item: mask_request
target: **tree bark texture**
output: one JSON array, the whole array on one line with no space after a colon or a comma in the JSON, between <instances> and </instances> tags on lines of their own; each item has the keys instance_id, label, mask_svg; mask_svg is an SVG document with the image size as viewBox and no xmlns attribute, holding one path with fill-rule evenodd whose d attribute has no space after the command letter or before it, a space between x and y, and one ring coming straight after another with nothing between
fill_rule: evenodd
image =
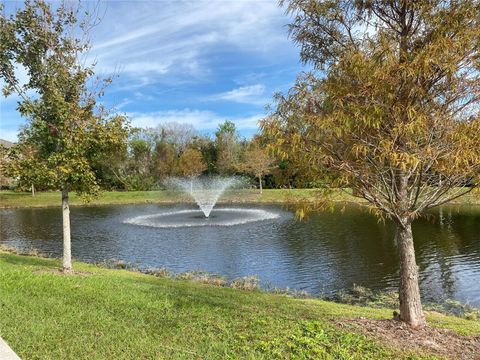
<instances>
[{"instance_id":1,"label":"tree bark texture","mask_svg":"<svg viewBox=\"0 0 480 360\"><path fill-rule=\"evenodd\" d=\"M396 239L399 248L400 264L400 285L399 289L400 311L400 319L414 328L423 328L426 324L425 317L423 311L421 302L418 276L418 269L415 258L415 254L411 223L409 221L402 224L397 224Z\"/></svg>"},{"instance_id":2,"label":"tree bark texture","mask_svg":"<svg viewBox=\"0 0 480 360\"><path fill-rule=\"evenodd\" d=\"M69 199L68 190L65 186L62 190L62 204L63 226L63 272L69 272L72 270L71 253L71 239L70 222Z\"/></svg>"}]
</instances>

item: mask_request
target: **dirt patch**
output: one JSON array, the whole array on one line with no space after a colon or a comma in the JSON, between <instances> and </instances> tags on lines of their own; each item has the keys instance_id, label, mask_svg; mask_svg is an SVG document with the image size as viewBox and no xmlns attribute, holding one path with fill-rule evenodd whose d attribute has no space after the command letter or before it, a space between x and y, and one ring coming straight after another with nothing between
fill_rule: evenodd
<instances>
[{"instance_id":1,"label":"dirt patch","mask_svg":"<svg viewBox=\"0 0 480 360\"><path fill-rule=\"evenodd\" d=\"M84 277L93 275L93 273L73 270L69 272L65 272L61 269L50 269L46 270L42 269L43 270L37 270L33 272L37 274L51 273L59 275L68 276L79 276Z\"/></svg>"},{"instance_id":2,"label":"dirt patch","mask_svg":"<svg viewBox=\"0 0 480 360\"><path fill-rule=\"evenodd\" d=\"M362 333L367 336L376 338L389 346L403 350L412 350L424 353L428 353L450 359L475 360L480 360L480 336L475 336L469 337L460 335L451 330L428 327L418 330L413 329L404 323L396 320L374 320L361 318L359 319L349 319L341 320L336 322L339 327L349 330Z\"/></svg>"}]
</instances>

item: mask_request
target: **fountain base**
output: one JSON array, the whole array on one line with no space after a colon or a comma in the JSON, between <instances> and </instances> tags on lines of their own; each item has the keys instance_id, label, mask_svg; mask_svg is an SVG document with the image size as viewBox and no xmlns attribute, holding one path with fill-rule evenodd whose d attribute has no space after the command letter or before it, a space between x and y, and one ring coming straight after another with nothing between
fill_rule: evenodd
<instances>
[{"instance_id":1,"label":"fountain base","mask_svg":"<svg viewBox=\"0 0 480 360\"><path fill-rule=\"evenodd\" d=\"M184 227L207 226L228 226L239 225L259 221L278 218L280 215L276 213L261 209L225 208L215 209L211 216L204 216L202 210L182 210L166 212L155 214L136 217L126 220L125 223L144 226L160 228L175 228Z\"/></svg>"}]
</instances>

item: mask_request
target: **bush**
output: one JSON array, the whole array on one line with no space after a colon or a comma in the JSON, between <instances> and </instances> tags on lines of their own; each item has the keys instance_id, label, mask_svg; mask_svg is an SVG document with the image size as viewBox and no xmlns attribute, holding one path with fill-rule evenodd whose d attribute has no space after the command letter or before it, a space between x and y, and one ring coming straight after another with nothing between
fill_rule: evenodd
<instances>
[{"instance_id":1,"label":"bush","mask_svg":"<svg viewBox=\"0 0 480 360\"><path fill-rule=\"evenodd\" d=\"M356 305L377 308L384 308L399 309L398 293L394 291L374 291L365 287L354 285L353 288L340 291L332 295L322 296L324 300L352 305ZM435 311L447 315L451 315L471 320L480 320L480 309L456 300L448 299L439 303L429 302L423 304L424 309L428 311Z\"/></svg>"},{"instance_id":2,"label":"bush","mask_svg":"<svg viewBox=\"0 0 480 360\"><path fill-rule=\"evenodd\" d=\"M435 311L447 315L452 315L470 320L480 320L480 309L472 306L469 304L462 303L459 301L448 299L441 303L436 303L430 302L424 305L425 310Z\"/></svg>"},{"instance_id":3,"label":"bush","mask_svg":"<svg viewBox=\"0 0 480 360\"><path fill-rule=\"evenodd\" d=\"M341 303L379 308L384 307L397 309L399 306L398 293L393 291L384 292L382 291L374 291L371 289L358 285L354 285L351 289L342 290L332 295L329 295L322 297L326 300Z\"/></svg>"},{"instance_id":4,"label":"bush","mask_svg":"<svg viewBox=\"0 0 480 360\"><path fill-rule=\"evenodd\" d=\"M247 276L245 277L237 278L233 280L230 284L231 289L232 288L251 291L260 289L260 281L258 277L256 276Z\"/></svg>"},{"instance_id":5,"label":"bush","mask_svg":"<svg viewBox=\"0 0 480 360\"><path fill-rule=\"evenodd\" d=\"M172 276L172 275L168 269L164 268L150 268L143 271L142 272L146 274L151 275L162 278L171 278Z\"/></svg>"},{"instance_id":6,"label":"bush","mask_svg":"<svg viewBox=\"0 0 480 360\"><path fill-rule=\"evenodd\" d=\"M223 287L228 285L226 278L220 275L216 274L209 273L205 271L198 270L196 271L192 271L181 273L175 276L176 279L194 281L212 285L217 286Z\"/></svg>"}]
</instances>

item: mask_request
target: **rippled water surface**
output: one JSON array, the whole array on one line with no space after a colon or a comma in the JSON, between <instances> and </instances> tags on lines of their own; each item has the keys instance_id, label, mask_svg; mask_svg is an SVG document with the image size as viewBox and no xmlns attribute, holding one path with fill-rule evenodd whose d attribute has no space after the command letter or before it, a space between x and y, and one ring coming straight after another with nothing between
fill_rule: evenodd
<instances>
[{"instance_id":1,"label":"rippled water surface","mask_svg":"<svg viewBox=\"0 0 480 360\"><path fill-rule=\"evenodd\" d=\"M395 289L398 282L397 248L393 238L393 226L380 223L372 216L353 206L342 212L315 214L303 222L297 222L290 213L277 206L227 206L230 210L217 212L217 221L228 221L229 212L249 217L256 216L249 209L274 215L259 221L248 221L229 226L156 227L144 222L169 221L178 222L177 216L185 216L187 222L199 221L191 207L181 206L137 205L123 206L77 207L71 210L73 256L78 259L95 262L113 258L127 261L141 267L165 267L174 272L199 269L232 277L258 275L265 286L288 287L315 293L332 292L357 284L376 289ZM421 287L425 299L453 298L480 306L480 207L465 207L447 207L432 213L430 218L418 220L413 227L418 264L421 272ZM1 229L0 244L26 249L33 248L58 257L62 254L62 226L60 209L9 209L0 211ZM227 208L219 205L212 213L210 221L215 221L215 211ZM180 211L178 215L172 217L171 212ZM131 219L144 219L138 224Z\"/></svg>"}]
</instances>

